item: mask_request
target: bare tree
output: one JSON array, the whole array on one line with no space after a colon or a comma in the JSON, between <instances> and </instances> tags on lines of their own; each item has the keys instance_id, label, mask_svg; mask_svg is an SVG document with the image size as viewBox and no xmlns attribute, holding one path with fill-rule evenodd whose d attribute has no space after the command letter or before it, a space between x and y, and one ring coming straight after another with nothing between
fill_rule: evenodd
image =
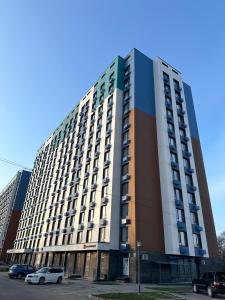
<instances>
[{"instance_id":1,"label":"bare tree","mask_svg":"<svg viewBox=\"0 0 225 300\"><path fill-rule=\"evenodd\" d=\"M225 263L225 231L221 233L217 238L218 243L219 251L220 256Z\"/></svg>"}]
</instances>

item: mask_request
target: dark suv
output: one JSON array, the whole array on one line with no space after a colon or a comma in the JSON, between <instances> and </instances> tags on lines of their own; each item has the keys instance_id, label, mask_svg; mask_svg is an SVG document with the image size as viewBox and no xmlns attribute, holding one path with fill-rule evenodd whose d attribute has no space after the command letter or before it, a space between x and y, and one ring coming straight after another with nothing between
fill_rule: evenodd
<instances>
[{"instance_id":1,"label":"dark suv","mask_svg":"<svg viewBox=\"0 0 225 300\"><path fill-rule=\"evenodd\" d=\"M19 278L26 277L27 274L34 273L35 271L35 269L31 266L24 264L14 264L16 265L12 265L9 269L8 276L11 278Z\"/></svg>"},{"instance_id":2,"label":"dark suv","mask_svg":"<svg viewBox=\"0 0 225 300\"><path fill-rule=\"evenodd\" d=\"M208 272L202 274L199 279L194 279L192 283L194 293L198 293L200 291L207 291L209 297L214 298L216 294L225 294L225 272Z\"/></svg>"}]
</instances>

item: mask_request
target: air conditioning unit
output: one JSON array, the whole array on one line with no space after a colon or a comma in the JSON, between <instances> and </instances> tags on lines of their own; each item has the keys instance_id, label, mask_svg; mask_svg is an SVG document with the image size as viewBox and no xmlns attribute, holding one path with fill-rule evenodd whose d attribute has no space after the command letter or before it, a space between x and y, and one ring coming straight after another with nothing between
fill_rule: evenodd
<instances>
[{"instance_id":1,"label":"air conditioning unit","mask_svg":"<svg viewBox=\"0 0 225 300\"><path fill-rule=\"evenodd\" d=\"M100 225L106 225L107 222L106 219L102 218L101 220L100 218Z\"/></svg>"},{"instance_id":2,"label":"air conditioning unit","mask_svg":"<svg viewBox=\"0 0 225 300\"><path fill-rule=\"evenodd\" d=\"M128 194L123 196L122 196L121 200L122 202L129 201L130 200L130 196Z\"/></svg>"},{"instance_id":3,"label":"air conditioning unit","mask_svg":"<svg viewBox=\"0 0 225 300\"><path fill-rule=\"evenodd\" d=\"M130 224L130 219L126 217L126 218L121 219L121 224L124 225Z\"/></svg>"},{"instance_id":4,"label":"air conditioning unit","mask_svg":"<svg viewBox=\"0 0 225 300\"><path fill-rule=\"evenodd\" d=\"M93 200L91 203L90 201L90 206L91 208L95 207L95 202Z\"/></svg>"},{"instance_id":5,"label":"air conditioning unit","mask_svg":"<svg viewBox=\"0 0 225 300\"><path fill-rule=\"evenodd\" d=\"M109 182L109 178L107 177L103 179L103 183L108 183Z\"/></svg>"},{"instance_id":6,"label":"air conditioning unit","mask_svg":"<svg viewBox=\"0 0 225 300\"><path fill-rule=\"evenodd\" d=\"M93 228L93 224L94 225L92 221L91 221L89 222L88 223L88 228Z\"/></svg>"},{"instance_id":7,"label":"air conditioning unit","mask_svg":"<svg viewBox=\"0 0 225 300\"><path fill-rule=\"evenodd\" d=\"M101 200L102 205L103 204L106 204L108 202L108 198L107 197L103 197Z\"/></svg>"},{"instance_id":8,"label":"air conditioning unit","mask_svg":"<svg viewBox=\"0 0 225 300\"><path fill-rule=\"evenodd\" d=\"M78 230L83 230L84 226L83 224L79 224L78 226Z\"/></svg>"},{"instance_id":9,"label":"air conditioning unit","mask_svg":"<svg viewBox=\"0 0 225 300\"><path fill-rule=\"evenodd\" d=\"M96 189L97 188L97 184L95 183L93 184L92 184L91 188L94 189Z\"/></svg>"},{"instance_id":10,"label":"air conditioning unit","mask_svg":"<svg viewBox=\"0 0 225 300\"><path fill-rule=\"evenodd\" d=\"M81 205L81 206L80 210L83 211L87 208L86 207L85 205Z\"/></svg>"}]
</instances>

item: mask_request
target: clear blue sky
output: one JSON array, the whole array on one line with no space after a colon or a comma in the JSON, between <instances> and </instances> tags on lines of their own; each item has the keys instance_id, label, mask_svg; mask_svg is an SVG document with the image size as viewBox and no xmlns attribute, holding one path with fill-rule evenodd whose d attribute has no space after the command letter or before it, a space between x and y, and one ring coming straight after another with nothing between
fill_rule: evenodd
<instances>
[{"instance_id":1,"label":"clear blue sky","mask_svg":"<svg viewBox=\"0 0 225 300\"><path fill-rule=\"evenodd\" d=\"M151 57L160 56L182 72L185 80L192 88L206 168L217 232L225 230L225 89L224 85L225 75L225 0L218 1L144 0L132 0L59 0L0 0L0 156L28 166L32 167L37 149L94 82L116 55L124 56L134 47ZM16 172L17 168L0 162L0 190Z\"/></svg>"}]
</instances>

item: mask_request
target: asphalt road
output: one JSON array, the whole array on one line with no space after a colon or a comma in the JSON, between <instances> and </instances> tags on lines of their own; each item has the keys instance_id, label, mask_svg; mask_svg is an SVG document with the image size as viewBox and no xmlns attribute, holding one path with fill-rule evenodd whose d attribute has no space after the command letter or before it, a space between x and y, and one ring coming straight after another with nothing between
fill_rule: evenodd
<instances>
[{"instance_id":1,"label":"asphalt road","mask_svg":"<svg viewBox=\"0 0 225 300\"><path fill-rule=\"evenodd\" d=\"M24 283L24 280L13 279L9 279L6 272L0 272L0 300L78 300L97 299L90 295L111 292L137 292L137 285L131 283L123 284L107 285L95 284L86 280L67 280L66 278L62 284L29 285ZM211 299L205 294L197 294L190 293L186 294L181 294L184 298L192 300L206 300ZM154 285L143 284L141 289L144 291L149 292L149 287L154 289ZM225 299L225 296L219 295L215 298L220 299Z\"/></svg>"}]
</instances>

